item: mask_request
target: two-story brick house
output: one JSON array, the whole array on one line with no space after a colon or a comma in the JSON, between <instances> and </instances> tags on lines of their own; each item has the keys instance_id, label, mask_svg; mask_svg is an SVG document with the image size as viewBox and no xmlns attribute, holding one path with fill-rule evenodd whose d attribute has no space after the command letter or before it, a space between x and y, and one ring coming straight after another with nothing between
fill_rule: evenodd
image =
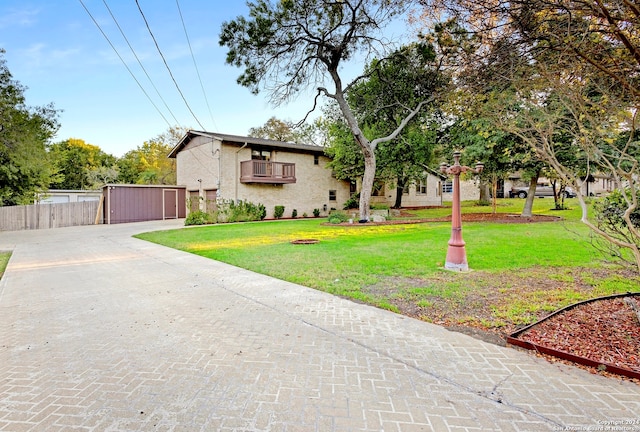
<instances>
[{"instance_id":1,"label":"two-story brick house","mask_svg":"<svg viewBox=\"0 0 640 432\"><path fill-rule=\"evenodd\" d=\"M285 207L284 217L291 217L294 208L299 218L305 213L311 217L314 209L319 209L324 216L332 209L341 209L352 193L350 182L336 179L326 165L329 160L322 147L283 142L265 139L199 131L189 131L172 150L168 156L177 160L177 183L186 186L191 208L211 209L217 199L242 200L263 204L267 211L267 218L273 218L274 206L281 205Z\"/></svg>"}]
</instances>

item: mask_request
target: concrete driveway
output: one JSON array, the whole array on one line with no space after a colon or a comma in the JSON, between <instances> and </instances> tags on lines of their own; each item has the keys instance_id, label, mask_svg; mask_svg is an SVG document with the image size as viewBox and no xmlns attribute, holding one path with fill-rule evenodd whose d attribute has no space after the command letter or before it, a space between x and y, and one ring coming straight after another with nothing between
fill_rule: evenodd
<instances>
[{"instance_id":1,"label":"concrete driveway","mask_svg":"<svg viewBox=\"0 0 640 432\"><path fill-rule=\"evenodd\" d=\"M0 286L0 431L392 431L486 431L615 430L640 431L640 384L597 376L568 365L550 363L526 352L496 346L429 324L328 295L324 293L132 238L136 232L182 227L182 220L0 233L0 250L13 250L13 255Z\"/></svg>"}]
</instances>

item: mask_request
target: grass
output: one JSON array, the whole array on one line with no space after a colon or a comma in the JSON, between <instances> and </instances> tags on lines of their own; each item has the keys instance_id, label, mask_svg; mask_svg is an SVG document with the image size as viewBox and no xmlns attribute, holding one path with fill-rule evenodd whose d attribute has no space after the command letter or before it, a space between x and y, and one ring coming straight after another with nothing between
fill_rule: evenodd
<instances>
[{"instance_id":1,"label":"grass","mask_svg":"<svg viewBox=\"0 0 640 432\"><path fill-rule=\"evenodd\" d=\"M0 279L3 275L5 270L11 256L11 252L0 252Z\"/></svg>"},{"instance_id":2,"label":"grass","mask_svg":"<svg viewBox=\"0 0 640 432\"><path fill-rule=\"evenodd\" d=\"M580 212L574 200L568 200L572 210L552 211L553 200L535 199L534 213L561 216L564 221L527 224L510 224L477 222L464 224L463 230L469 264L474 272L462 274L442 270L451 228L448 222L368 226L346 226L324 225L325 219L305 219L286 221L219 225L141 234L139 238L207 257L278 278L371 304L386 309L441 323L455 322L487 328L507 328L531 322L541 315L571 302L597 295L637 289L638 280L613 274L609 270L586 274L582 269L608 269L590 242L588 229L579 222ZM499 202L498 213L520 213L524 200L506 199ZM416 210L411 214L413 218L437 218L450 214L450 208ZM463 212L491 212L491 207L480 207L464 202ZM320 243L309 245L291 245L291 240L317 238Z\"/></svg>"}]
</instances>

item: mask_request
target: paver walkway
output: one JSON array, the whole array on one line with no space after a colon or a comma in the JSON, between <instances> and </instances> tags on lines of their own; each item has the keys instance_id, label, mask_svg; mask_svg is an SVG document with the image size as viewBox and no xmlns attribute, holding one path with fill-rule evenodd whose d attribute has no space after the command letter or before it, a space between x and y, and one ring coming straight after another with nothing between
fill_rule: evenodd
<instances>
[{"instance_id":1,"label":"paver walkway","mask_svg":"<svg viewBox=\"0 0 640 432\"><path fill-rule=\"evenodd\" d=\"M549 363L526 352L495 346L439 327L199 257L131 238L133 233L180 226L182 220L148 223L0 233L0 250L13 250L13 255L0 286L0 431L74 431L459 431L640 430L640 385L594 375L569 365Z\"/></svg>"}]
</instances>

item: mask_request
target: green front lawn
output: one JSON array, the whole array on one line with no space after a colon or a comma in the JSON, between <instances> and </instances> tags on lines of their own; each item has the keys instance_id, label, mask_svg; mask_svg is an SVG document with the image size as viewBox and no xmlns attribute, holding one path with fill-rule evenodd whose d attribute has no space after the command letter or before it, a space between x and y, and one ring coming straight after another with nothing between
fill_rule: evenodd
<instances>
[{"instance_id":1,"label":"green front lawn","mask_svg":"<svg viewBox=\"0 0 640 432\"><path fill-rule=\"evenodd\" d=\"M0 279L3 275L5 270L11 256L11 252L0 252Z\"/></svg>"},{"instance_id":2,"label":"green front lawn","mask_svg":"<svg viewBox=\"0 0 640 432\"><path fill-rule=\"evenodd\" d=\"M575 201L569 200L572 210L558 212L549 209L554 203L549 199L535 199L535 213L562 217L563 221L524 224L475 222L464 224L463 231L469 265L474 271L462 274L442 270L452 225L448 222L430 222L413 224L336 226L324 224L327 219L309 219L209 226L141 234L139 238L200 255L268 275L445 325L462 325L509 331L518 325L531 322L552 310L578 300L615 292L636 291L639 280L622 274L601 261L601 256L590 243L588 229L579 222L580 212ZM500 200L498 211L504 213L519 213L525 201L519 199ZM418 210L410 213L413 218L436 218L450 214L450 208ZM463 212L491 212L491 207L480 207L465 203ZM311 238L321 240L316 245L292 245L292 240Z\"/></svg>"}]
</instances>

